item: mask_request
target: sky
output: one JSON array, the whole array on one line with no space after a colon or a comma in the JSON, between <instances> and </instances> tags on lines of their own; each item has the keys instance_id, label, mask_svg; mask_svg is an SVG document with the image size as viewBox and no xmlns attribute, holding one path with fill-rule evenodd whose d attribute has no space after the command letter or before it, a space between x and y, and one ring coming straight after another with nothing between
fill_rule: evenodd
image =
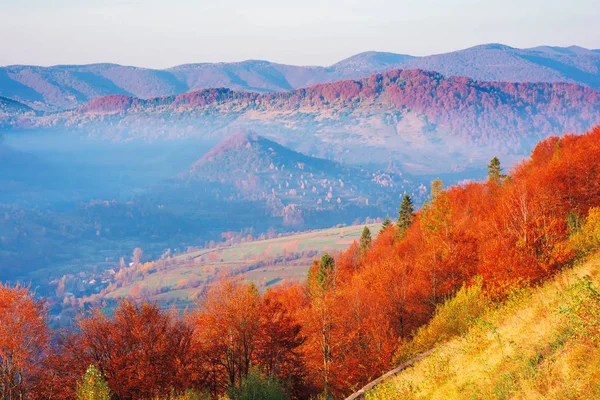
<instances>
[{"instance_id":1,"label":"sky","mask_svg":"<svg viewBox=\"0 0 600 400\"><path fill-rule=\"evenodd\" d=\"M186 63L240 61L250 59L261 59L294 65L329 65L359 52L372 50L417 55L442 53L485 43L501 43L516 47L532 47L540 45L568 46L573 45L596 49L600 48L600 8L597 0L296 0L0 0L0 65L21 64L49 65L106 62L155 68L163 68Z\"/></svg>"}]
</instances>

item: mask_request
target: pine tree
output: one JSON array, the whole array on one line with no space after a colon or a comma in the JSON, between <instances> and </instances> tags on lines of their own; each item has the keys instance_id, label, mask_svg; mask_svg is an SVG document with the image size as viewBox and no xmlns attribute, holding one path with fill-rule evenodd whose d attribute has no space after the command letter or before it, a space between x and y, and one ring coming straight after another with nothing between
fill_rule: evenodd
<instances>
[{"instance_id":1,"label":"pine tree","mask_svg":"<svg viewBox=\"0 0 600 400\"><path fill-rule=\"evenodd\" d=\"M361 238L360 241L360 249L361 253L363 253L368 250L371 244L372 240L371 233L368 227L366 226L365 226L362 232Z\"/></svg>"},{"instance_id":2,"label":"pine tree","mask_svg":"<svg viewBox=\"0 0 600 400\"><path fill-rule=\"evenodd\" d=\"M94 365L90 365L82 378L78 383L76 393L76 400L110 400L110 390L106 381L103 375Z\"/></svg>"},{"instance_id":3,"label":"pine tree","mask_svg":"<svg viewBox=\"0 0 600 400\"><path fill-rule=\"evenodd\" d=\"M413 221L414 217L414 206L412 201L409 195L405 194L401 203L397 225L399 232L402 234L409 228Z\"/></svg>"},{"instance_id":4,"label":"pine tree","mask_svg":"<svg viewBox=\"0 0 600 400\"><path fill-rule=\"evenodd\" d=\"M382 224L380 231L380 233L384 232L392 223L390 218L388 217L390 216L386 216L386 217Z\"/></svg>"},{"instance_id":5,"label":"pine tree","mask_svg":"<svg viewBox=\"0 0 600 400\"><path fill-rule=\"evenodd\" d=\"M315 277L317 284L323 289L327 290L331 286L334 277L333 276L335 268L335 260L330 254L326 253L321 257L321 260L313 263L313 267L316 268Z\"/></svg>"},{"instance_id":6,"label":"pine tree","mask_svg":"<svg viewBox=\"0 0 600 400\"><path fill-rule=\"evenodd\" d=\"M506 175L502 174L502 170L500 160L496 156L491 159L490 163L487 168L488 168L488 176L489 180L494 182L497 183L501 183L506 177Z\"/></svg>"}]
</instances>

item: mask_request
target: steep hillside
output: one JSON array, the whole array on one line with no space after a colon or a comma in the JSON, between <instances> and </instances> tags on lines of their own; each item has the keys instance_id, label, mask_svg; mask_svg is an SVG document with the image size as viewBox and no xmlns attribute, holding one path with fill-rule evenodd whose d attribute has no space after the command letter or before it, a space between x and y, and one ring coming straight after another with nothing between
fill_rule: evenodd
<instances>
[{"instance_id":1,"label":"steep hillside","mask_svg":"<svg viewBox=\"0 0 600 400\"><path fill-rule=\"evenodd\" d=\"M13 100L4 97L0 97L0 128L11 126L19 126L19 120L21 116L27 115L31 116L35 114L33 110L29 107L23 104Z\"/></svg>"},{"instance_id":2,"label":"steep hillside","mask_svg":"<svg viewBox=\"0 0 600 400\"><path fill-rule=\"evenodd\" d=\"M31 108L25 105L13 100L4 97L0 97L0 115L7 114L21 114L33 111Z\"/></svg>"},{"instance_id":3,"label":"steep hillside","mask_svg":"<svg viewBox=\"0 0 600 400\"><path fill-rule=\"evenodd\" d=\"M263 137L250 133L238 132L224 139L185 172L170 182L170 189L161 189L157 202L173 204L178 197L183 204L192 199L196 201L218 201L219 208L229 203L244 202L263 209L254 213L266 213L273 217L282 217L284 225L301 225L305 222L314 224L316 218L322 220L329 219L334 223L334 215L354 214L354 218L365 215L383 215L394 211L403 193L408 191L418 201L424 199L426 192L420 190L400 175L347 167L335 162L307 156L291 150Z\"/></svg>"},{"instance_id":4,"label":"steep hillside","mask_svg":"<svg viewBox=\"0 0 600 400\"><path fill-rule=\"evenodd\" d=\"M357 79L371 74L399 68L417 68L437 71L445 75L456 75L469 77L475 80L525 82L571 82L600 89L600 52L575 46L566 48L545 46L528 49L519 49L497 44L489 44L448 53L421 57L374 51L357 54L328 67L314 66L293 66L257 60L229 63L203 63L182 65L163 70L124 66L113 64L67 65L47 67L14 65L0 68L0 96L12 98L40 110L56 110L73 108L101 96L112 94L123 94L143 98L148 98L172 95L209 88L224 87L234 90L260 92L280 92L317 84L347 79Z\"/></svg>"},{"instance_id":5,"label":"steep hillside","mask_svg":"<svg viewBox=\"0 0 600 400\"><path fill-rule=\"evenodd\" d=\"M587 399L600 397L598 382L600 371L600 335L598 314L600 310L600 260L596 257L587 263L564 272L539 288L525 290L514 294L506 303L499 307L492 307L474 321L466 333L436 347L430 355L369 392L363 397L370 400L421 399L462 399L485 398L508 399ZM427 332L439 334L440 320L438 316L436 322L438 328Z\"/></svg>"},{"instance_id":6,"label":"steep hillside","mask_svg":"<svg viewBox=\"0 0 600 400\"><path fill-rule=\"evenodd\" d=\"M389 196L384 191L397 194L411 188L400 175L392 175L345 167L338 163L303 155L255 134L236 133L223 140L191 167L190 171L182 175L182 179L189 181L198 181L219 182L237 188L246 194L269 197L280 192L286 200L296 199L301 202L334 202L340 204L344 202L352 202L362 205L371 197L373 204Z\"/></svg>"},{"instance_id":7,"label":"steep hillside","mask_svg":"<svg viewBox=\"0 0 600 400\"><path fill-rule=\"evenodd\" d=\"M475 165L481 165L496 153L505 154L510 162L527 154L538 140L552 134L567 132L582 132L600 121L600 92L582 86L560 83L494 83L475 81L460 77L445 77L437 73L418 70L396 70L355 81L343 81L282 93L265 94L234 92L227 89L210 89L174 96L145 100L123 96L111 96L98 99L79 109L43 117L30 118L30 124L39 127L67 127L81 130L87 135L113 140L142 138L146 140L189 137L222 137L240 129L253 130L296 151L323 158L356 164L374 163L380 167L400 163L403 170L418 173L435 173L464 170Z\"/></svg>"}]
</instances>

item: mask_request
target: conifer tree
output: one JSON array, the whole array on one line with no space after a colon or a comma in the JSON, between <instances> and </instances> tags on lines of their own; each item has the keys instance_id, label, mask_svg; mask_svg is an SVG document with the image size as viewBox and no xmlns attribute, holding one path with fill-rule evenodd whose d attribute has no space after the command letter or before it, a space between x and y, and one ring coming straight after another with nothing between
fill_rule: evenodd
<instances>
[{"instance_id":1,"label":"conifer tree","mask_svg":"<svg viewBox=\"0 0 600 400\"><path fill-rule=\"evenodd\" d=\"M371 244L372 240L371 233L368 227L366 226L365 226L362 232L361 238L360 241L360 249L361 253L363 253L368 250Z\"/></svg>"},{"instance_id":2,"label":"conifer tree","mask_svg":"<svg viewBox=\"0 0 600 400\"><path fill-rule=\"evenodd\" d=\"M82 378L77 385L76 396L76 400L110 400L110 390L106 381L103 375L94 365L90 365Z\"/></svg>"},{"instance_id":3,"label":"conifer tree","mask_svg":"<svg viewBox=\"0 0 600 400\"><path fill-rule=\"evenodd\" d=\"M414 217L414 206L412 201L409 195L405 194L401 203L397 225L399 232L402 234L409 228L413 221Z\"/></svg>"},{"instance_id":4,"label":"conifer tree","mask_svg":"<svg viewBox=\"0 0 600 400\"><path fill-rule=\"evenodd\" d=\"M386 216L386 217L382 224L380 231L380 233L383 232L392 224L390 219L389 216Z\"/></svg>"},{"instance_id":5,"label":"conifer tree","mask_svg":"<svg viewBox=\"0 0 600 400\"><path fill-rule=\"evenodd\" d=\"M328 287L331 279L333 271L335 267L335 260L330 254L326 253L321 257L316 275L316 278L319 284L323 287Z\"/></svg>"},{"instance_id":6,"label":"conifer tree","mask_svg":"<svg viewBox=\"0 0 600 400\"><path fill-rule=\"evenodd\" d=\"M502 170L501 165L499 158L495 156L491 159L490 163L487 168L488 168L488 176L489 180L494 182L497 183L501 183L506 177L506 175L502 174Z\"/></svg>"}]
</instances>

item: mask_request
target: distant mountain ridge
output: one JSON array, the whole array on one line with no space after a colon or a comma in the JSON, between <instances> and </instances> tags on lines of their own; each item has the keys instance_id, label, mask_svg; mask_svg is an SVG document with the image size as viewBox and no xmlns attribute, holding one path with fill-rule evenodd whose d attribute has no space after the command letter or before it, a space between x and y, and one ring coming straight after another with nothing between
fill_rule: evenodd
<instances>
[{"instance_id":1,"label":"distant mountain ridge","mask_svg":"<svg viewBox=\"0 0 600 400\"><path fill-rule=\"evenodd\" d=\"M395 70L356 81L350 80L318 85L283 93L236 92L229 89L209 89L177 95L144 100L121 95L112 95L95 100L75 110L43 116L24 117L18 121L23 125L37 127L56 127L79 131L85 135L106 140L155 140L188 138L219 139L239 130L251 130L305 154L352 164L400 162L405 166L401 170L436 171L437 166L459 170L470 164L477 165L497 152L519 157L528 153L535 142L549 135L567 132L582 132L600 122L600 92L590 88L566 83L517 83L476 81L463 77L446 77L438 73L419 70Z\"/></svg>"},{"instance_id":2,"label":"distant mountain ridge","mask_svg":"<svg viewBox=\"0 0 600 400\"><path fill-rule=\"evenodd\" d=\"M26 105L11 99L0 97L0 128L14 126L18 126L18 119L26 115L32 116L36 114L35 111Z\"/></svg>"},{"instance_id":3,"label":"distant mountain ridge","mask_svg":"<svg viewBox=\"0 0 600 400\"><path fill-rule=\"evenodd\" d=\"M238 91L248 91L262 93L287 91L317 84L358 78L399 68L432 70L448 76L465 76L476 80L520 82L569 82L600 89L600 50L590 50L575 46L567 47L542 46L529 49L520 49L498 44L487 44L448 53L420 57L391 53L370 51L358 54L327 67L313 66L293 66L257 60L228 63L209 63L187 64L161 70L112 64L66 65L47 67L15 65L0 67L0 95L23 103L35 109L49 111L73 108L105 95L117 94L147 99L173 95L210 88L223 87Z\"/></svg>"}]
</instances>

